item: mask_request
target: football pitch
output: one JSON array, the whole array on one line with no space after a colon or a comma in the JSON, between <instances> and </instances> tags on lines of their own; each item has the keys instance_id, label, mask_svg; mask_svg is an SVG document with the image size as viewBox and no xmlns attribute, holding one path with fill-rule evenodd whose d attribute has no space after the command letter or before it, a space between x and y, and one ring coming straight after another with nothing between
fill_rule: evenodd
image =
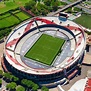
<instances>
[{"instance_id":1,"label":"football pitch","mask_svg":"<svg viewBox=\"0 0 91 91\"><path fill-rule=\"evenodd\" d=\"M54 62L53 61L60 51L60 54L62 50L61 49L65 41L65 40L60 38L51 36L46 34L42 34L39 38L34 44L28 51L25 55L26 58L32 59L36 61L37 62L44 63L42 64L50 65Z\"/></svg>"}]
</instances>

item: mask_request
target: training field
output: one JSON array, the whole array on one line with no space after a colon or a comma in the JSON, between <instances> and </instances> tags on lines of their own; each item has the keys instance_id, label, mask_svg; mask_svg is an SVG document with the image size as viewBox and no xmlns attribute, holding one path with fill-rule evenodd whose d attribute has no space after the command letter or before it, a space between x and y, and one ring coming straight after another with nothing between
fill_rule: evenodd
<instances>
[{"instance_id":1,"label":"training field","mask_svg":"<svg viewBox=\"0 0 91 91\"><path fill-rule=\"evenodd\" d=\"M89 14L82 14L82 15L74 20L74 22L75 22L87 28L91 29L91 15Z\"/></svg>"},{"instance_id":2,"label":"training field","mask_svg":"<svg viewBox=\"0 0 91 91\"><path fill-rule=\"evenodd\" d=\"M60 51L61 53L61 49L65 41L64 39L59 38L51 36L46 34L42 34L40 37L35 43L28 51L25 55L25 57L30 58L28 59L32 59L45 64L47 65L51 65L56 56Z\"/></svg>"}]
</instances>

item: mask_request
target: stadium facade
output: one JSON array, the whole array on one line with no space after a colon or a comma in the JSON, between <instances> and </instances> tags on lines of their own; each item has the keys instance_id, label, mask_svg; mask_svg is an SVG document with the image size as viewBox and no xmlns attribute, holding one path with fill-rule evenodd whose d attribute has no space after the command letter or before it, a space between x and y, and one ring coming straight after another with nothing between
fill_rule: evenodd
<instances>
[{"instance_id":1,"label":"stadium facade","mask_svg":"<svg viewBox=\"0 0 91 91\"><path fill-rule=\"evenodd\" d=\"M13 73L13 74L22 78L27 78L39 83L40 84L48 86L52 86L56 84L56 85L60 83L61 84L65 83L67 80L68 78L69 80L72 79L79 71L79 65L81 65L84 57L84 53L86 42L84 32L81 26L80 26L72 21L66 19L62 17L35 17L31 19L30 19L15 27L8 37L7 38L6 43L5 41L3 60L2 65L4 69L4 70L9 69L7 70ZM24 56L40 37L43 34L45 34L63 39L66 41L63 45L61 49L61 53L58 53L54 59L51 65L47 65L40 62L38 62L32 59L27 58ZM43 56L44 54L41 56Z\"/></svg>"}]
</instances>

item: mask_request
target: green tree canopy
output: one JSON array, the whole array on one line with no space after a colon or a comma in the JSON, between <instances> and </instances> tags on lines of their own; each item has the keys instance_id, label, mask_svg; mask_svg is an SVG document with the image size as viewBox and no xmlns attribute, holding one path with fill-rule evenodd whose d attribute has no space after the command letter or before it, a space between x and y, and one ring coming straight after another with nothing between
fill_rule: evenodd
<instances>
[{"instance_id":1,"label":"green tree canopy","mask_svg":"<svg viewBox=\"0 0 91 91\"><path fill-rule=\"evenodd\" d=\"M52 0L44 0L44 4L48 6L52 6L51 5Z\"/></svg>"},{"instance_id":2,"label":"green tree canopy","mask_svg":"<svg viewBox=\"0 0 91 91\"><path fill-rule=\"evenodd\" d=\"M6 87L7 89L14 90L16 87L17 86L15 82L12 82L6 85Z\"/></svg>"},{"instance_id":3,"label":"green tree canopy","mask_svg":"<svg viewBox=\"0 0 91 91\"><path fill-rule=\"evenodd\" d=\"M34 84L32 88L33 91L37 91L39 87L37 84Z\"/></svg>"},{"instance_id":4,"label":"green tree canopy","mask_svg":"<svg viewBox=\"0 0 91 91\"><path fill-rule=\"evenodd\" d=\"M6 78L6 79L11 81L13 76L12 77L11 73L3 73L4 78Z\"/></svg>"},{"instance_id":5,"label":"green tree canopy","mask_svg":"<svg viewBox=\"0 0 91 91\"><path fill-rule=\"evenodd\" d=\"M41 91L49 91L49 89L45 86L44 85L41 89Z\"/></svg>"},{"instance_id":6,"label":"green tree canopy","mask_svg":"<svg viewBox=\"0 0 91 91\"><path fill-rule=\"evenodd\" d=\"M28 88L33 86L34 84L35 83L30 80L24 79L22 79L21 82L24 86L28 87Z\"/></svg>"},{"instance_id":7,"label":"green tree canopy","mask_svg":"<svg viewBox=\"0 0 91 91\"><path fill-rule=\"evenodd\" d=\"M33 0L30 0L29 2L25 4L25 8L28 10L33 8L36 4L37 3Z\"/></svg>"},{"instance_id":8,"label":"green tree canopy","mask_svg":"<svg viewBox=\"0 0 91 91\"><path fill-rule=\"evenodd\" d=\"M3 73L2 69L1 71L0 69L0 77L2 77Z\"/></svg>"},{"instance_id":9,"label":"green tree canopy","mask_svg":"<svg viewBox=\"0 0 91 91\"><path fill-rule=\"evenodd\" d=\"M2 79L0 79L0 86L2 83Z\"/></svg>"},{"instance_id":10,"label":"green tree canopy","mask_svg":"<svg viewBox=\"0 0 91 91\"><path fill-rule=\"evenodd\" d=\"M42 15L46 15L49 11L48 12L48 7L45 5L41 3L38 3L37 6L37 11Z\"/></svg>"},{"instance_id":11,"label":"green tree canopy","mask_svg":"<svg viewBox=\"0 0 91 91\"><path fill-rule=\"evenodd\" d=\"M58 0L54 0L56 1L52 1L51 4L54 11L56 11L58 8L59 4Z\"/></svg>"},{"instance_id":12,"label":"green tree canopy","mask_svg":"<svg viewBox=\"0 0 91 91\"><path fill-rule=\"evenodd\" d=\"M22 86L17 86L16 91L25 91L25 88Z\"/></svg>"},{"instance_id":13,"label":"green tree canopy","mask_svg":"<svg viewBox=\"0 0 91 91\"><path fill-rule=\"evenodd\" d=\"M19 81L19 78L13 75L12 76L12 80L15 82Z\"/></svg>"},{"instance_id":14,"label":"green tree canopy","mask_svg":"<svg viewBox=\"0 0 91 91\"><path fill-rule=\"evenodd\" d=\"M11 29L9 28L4 29L6 30L0 30L0 38L2 38L8 35L11 31Z\"/></svg>"},{"instance_id":15,"label":"green tree canopy","mask_svg":"<svg viewBox=\"0 0 91 91\"><path fill-rule=\"evenodd\" d=\"M3 73L2 69L1 71L0 69L0 75L4 74Z\"/></svg>"}]
</instances>

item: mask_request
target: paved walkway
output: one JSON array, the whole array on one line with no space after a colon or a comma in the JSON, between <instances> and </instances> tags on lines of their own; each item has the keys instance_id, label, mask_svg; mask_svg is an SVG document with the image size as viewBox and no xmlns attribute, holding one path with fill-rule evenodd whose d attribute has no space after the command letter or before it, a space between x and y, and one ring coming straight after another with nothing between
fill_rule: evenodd
<instances>
[{"instance_id":1,"label":"paved walkway","mask_svg":"<svg viewBox=\"0 0 91 91\"><path fill-rule=\"evenodd\" d=\"M68 91L75 82L81 79L83 79L87 76L87 72L90 68L91 70L91 66L88 66L82 65L81 75L76 77L71 80L70 80L69 84L68 84L64 86L61 87L66 91Z\"/></svg>"},{"instance_id":2,"label":"paved walkway","mask_svg":"<svg viewBox=\"0 0 91 91\"><path fill-rule=\"evenodd\" d=\"M2 69L1 64L1 58L3 55L4 43L5 42L1 43L0 44L0 71Z\"/></svg>"},{"instance_id":3,"label":"paved walkway","mask_svg":"<svg viewBox=\"0 0 91 91\"><path fill-rule=\"evenodd\" d=\"M76 82L70 89L69 91L75 91L73 90L80 91L84 91L84 88L88 79L86 77L85 79L81 79ZM79 85L80 85L80 86L79 87Z\"/></svg>"},{"instance_id":4,"label":"paved walkway","mask_svg":"<svg viewBox=\"0 0 91 91\"><path fill-rule=\"evenodd\" d=\"M71 80L70 80L69 84L62 86L62 88L66 91L67 91L72 87L74 83L81 79L84 79L87 75L87 71L91 69L91 66L82 65L81 75L80 75L76 77ZM48 90L50 91L58 91L57 87L55 88ZM88 57L87 56L87 58L88 58ZM91 59L90 58L90 60L91 60Z\"/></svg>"},{"instance_id":5,"label":"paved walkway","mask_svg":"<svg viewBox=\"0 0 91 91\"><path fill-rule=\"evenodd\" d=\"M86 64L87 64L91 65L91 54L87 53L85 54L87 55L85 55L83 63Z\"/></svg>"}]
</instances>

